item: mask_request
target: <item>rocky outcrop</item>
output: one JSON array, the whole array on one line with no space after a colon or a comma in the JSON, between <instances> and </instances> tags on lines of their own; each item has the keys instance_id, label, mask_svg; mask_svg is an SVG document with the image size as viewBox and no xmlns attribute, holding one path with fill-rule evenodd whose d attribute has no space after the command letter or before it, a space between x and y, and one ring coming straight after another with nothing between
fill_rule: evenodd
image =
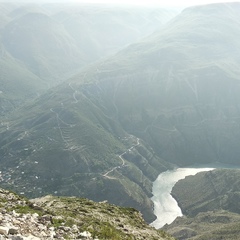
<instances>
[{"instance_id":1,"label":"rocky outcrop","mask_svg":"<svg viewBox=\"0 0 240 240\"><path fill-rule=\"evenodd\" d=\"M74 224L70 227L66 226L54 226L54 221L58 221L63 220L63 216L54 216L50 214L45 213L43 209L38 207L27 200L18 196L11 192L1 189L0 190L0 199L1 204L0 213L0 240L10 239L15 240L29 240L52 239L64 239L65 234L70 234L71 239L98 239L92 237L90 232L82 231Z\"/></svg>"},{"instance_id":2,"label":"rocky outcrop","mask_svg":"<svg viewBox=\"0 0 240 240\"><path fill-rule=\"evenodd\" d=\"M90 240L111 239L173 239L165 233L148 226L142 218L140 213L133 209L122 208L109 204L106 202L97 203L89 200L72 197L57 197L47 196L39 199L29 200L26 199L6 190L0 189L0 240L5 240L9 239L14 240L68 239L86 239Z\"/></svg>"}]
</instances>

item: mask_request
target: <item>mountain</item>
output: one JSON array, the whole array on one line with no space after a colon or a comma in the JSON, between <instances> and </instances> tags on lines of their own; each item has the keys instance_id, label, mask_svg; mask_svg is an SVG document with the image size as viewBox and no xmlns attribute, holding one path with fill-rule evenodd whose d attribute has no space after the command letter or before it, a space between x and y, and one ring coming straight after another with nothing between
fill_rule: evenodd
<instances>
[{"instance_id":1,"label":"mountain","mask_svg":"<svg viewBox=\"0 0 240 240\"><path fill-rule=\"evenodd\" d=\"M31 71L42 79L56 78L60 79L65 72L80 66L84 61L80 51L76 46L75 40L71 38L62 25L54 21L48 16L42 13L31 12L15 19L5 26L2 37L4 46L13 57L24 62Z\"/></svg>"},{"instance_id":2,"label":"mountain","mask_svg":"<svg viewBox=\"0 0 240 240\"><path fill-rule=\"evenodd\" d=\"M8 117L8 127L2 127L0 131L0 165L3 177L2 186L10 187L31 197L35 197L47 194L84 196L97 201L107 200L112 203L134 207L141 211L145 219L150 223L154 218L151 199L152 183L160 172L178 166L216 162L239 164L239 150L238 143L240 139L239 122L239 75L240 24L240 3L217 4L188 8L167 24L161 30L126 48L108 58L87 66L80 73L42 95L33 102L29 103Z\"/></svg>"},{"instance_id":3,"label":"mountain","mask_svg":"<svg viewBox=\"0 0 240 240\"><path fill-rule=\"evenodd\" d=\"M30 4L23 3L11 10L8 15L12 19L20 18L21 17L29 13L40 13L48 15L49 13L49 11L48 11L39 5L34 3Z\"/></svg>"},{"instance_id":4,"label":"mountain","mask_svg":"<svg viewBox=\"0 0 240 240\"><path fill-rule=\"evenodd\" d=\"M22 105L25 101L30 100L52 86L57 84L79 71L84 66L88 64L115 52L124 46L149 33L161 26L176 14L175 11L159 9L146 9L140 8L139 11L126 9L109 8L105 6L101 7L97 7L94 5L77 5L47 4L32 4L0 3L0 36L1 58L1 85L5 86L7 81L16 86L14 90L8 89L8 96L0 101L5 101L1 107L1 115L11 111ZM30 91L26 89L24 93L21 91L28 82ZM131 20L131 26L128 26L128 20ZM155 13L153 17L151 15L152 11ZM8 57L3 59L3 54ZM33 89L32 86L40 88Z\"/></svg>"},{"instance_id":5,"label":"mountain","mask_svg":"<svg viewBox=\"0 0 240 240\"><path fill-rule=\"evenodd\" d=\"M27 99L35 97L39 94L43 92L46 87L47 83L45 82L29 71L18 61L11 56L6 50L2 44L0 44L0 80L1 84L0 91L0 117L5 115L19 106L19 105L24 103Z\"/></svg>"},{"instance_id":6,"label":"mountain","mask_svg":"<svg viewBox=\"0 0 240 240\"><path fill-rule=\"evenodd\" d=\"M164 171L172 166L159 158L150 147L135 137L128 134L111 118L105 114L94 104L93 99L87 98L84 94L80 96L71 89L72 85L63 84L61 92L57 89L40 97L35 103L21 108L9 122L6 130L1 132L1 161L3 172L2 187L14 183L14 189L29 196L34 197L53 192L58 195L70 195L85 196L98 201L111 199L112 203L128 206L134 206L142 211L149 222L153 219L151 198L151 183L158 175L159 171ZM10 143L10 134L13 138Z\"/></svg>"},{"instance_id":7,"label":"mountain","mask_svg":"<svg viewBox=\"0 0 240 240\"><path fill-rule=\"evenodd\" d=\"M121 208L104 202L96 203L87 199L72 197L60 197L46 196L42 198L29 200L25 198L21 197L14 193L0 188L0 196L1 210L0 215L2 220L0 224L0 235L1 239L32 239L36 240L47 239L86 239L90 240L97 239L134 239L139 240L149 238L147 239L172 240L174 239L163 231L158 231L148 226L143 220L140 213L132 208Z\"/></svg>"},{"instance_id":8,"label":"mountain","mask_svg":"<svg viewBox=\"0 0 240 240\"><path fill-rule=\"evenodd\" d=\"M160 32L154 34L143 41L129 47L120 52L115 56L87 70L89 82L99 82L98 86L108 86L108 92L102 87L99 91L109 100L113 101L112 108L116 118L126 131L141 138L150 144L158 155L167 161L182 165L189 165L193 163L206 163L215 161L233 163L239 163L239 148L237 143L240 138L238 125L239 113L239 78L238 65L240 60L238 52L239 44L239 3L234 4L217 4L195 7L187 9L174 19ZM73 79L76 84L82 81L82 76Z\"/></svg>"},{"instance_id":9,"label":"mountain","mask_svg":"<svg viewBox=\"0 0 240 240\"><path fill-rule=\"evenodd\" d=\"M2 28L12 19L9 16L10 13L15 9L19 7L18 4L14 3L4 2L5 3L1 2L0 3L0 33L2 32Z\"/></svg>"},{"instance_id":10,"label":"mountain","mask_svg":"<svg viewBox=\"0 0 240 240\"><path fill-rule=\"evenodd\" d=\"M228 169L224 169L220 170L216 170L208 172L199 173L195 176L189 176L184 179L179 181L174 187L172 191L172 194L177 201L185 216L177 218L173 223L164 227L165 230L173 234L178 239L239 239L240 209L239 203L240 191L239 182L240 170Z\"/></svg>"},{"instance_id":11,"label":"mountain","mask_svg":"<svg viewBox=\"0 0 240 240\"><path fill-rule=\"evenodd\" d=\"M59 82L77 71L85 65L115 52L124 46L152 32L175 15L174 11L160 9L156 9L154 17L150 17L153 10L143 9L141 7L139 11L128 9L122 9L104 7L77 5L71 5L65 10L60 7L61 5L55 4L55 12L49 5L25 4L8 13L8 17L12 20L5 25L2 35L2 41L5 47L12 56L17 59L22 61L27 67L31 71L39 77L48 80L50 84ZM54 12L53 16L50 12Z\"/></svg>"},{"instance_id":12,"label":"mountain","mask_svg":"<svg viewBox=\"0 0 240 240\"><path fill-rule=\"evenodd\" d=\"M64 10L57 13L53 17L64 25L65 28L76 41L78 46L84 51L87 61L92 61L117 52L120 49L150 34L163 26L163 25L177 14L172 10L157 8L156 9L150 8L144 9L140 7L133 8L121 7L101 6L97 5L96 7L80 7L74 10Z\"/></svg>"}]
</instances>

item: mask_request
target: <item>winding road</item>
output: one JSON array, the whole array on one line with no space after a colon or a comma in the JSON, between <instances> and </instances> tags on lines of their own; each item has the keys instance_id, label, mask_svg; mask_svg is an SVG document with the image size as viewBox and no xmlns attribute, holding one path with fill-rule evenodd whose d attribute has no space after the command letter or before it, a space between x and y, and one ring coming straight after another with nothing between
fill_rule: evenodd
<instances>
[{"instance_id":1,"label":"winding road","mask_svg":"<svg viewBox=\"0 0 240 240\"><path fill-rule=\"evenodd\" d=\"M71 85L71 83L69 83L69 87L73 90L73 98L75 102L72 103L76 103L74 104L78 103L78 99L76 97L76 93L77 95L78 91L74 89Z\"/></svg>"},{"instance_id":2,"label":"winding road","mask_svg":"<svg viewBox=\"0 0 240 240\"><path fill-rule=\"evenodd\" d=\"M132 151L133 149L139 145L140 145L140 140L141 139L137 138L137 144L134 145L118 156L120 158L121 162L121 164L115 167L114 167L110 170L101 176L111 179L117 179L113 177L111 177L108 175L113 172L117 169L123 168L123 167L127 166L123 157L128 151ZM134 138L133 134L132 136L131 134L129 138Z\"/></svg>"}]
</instances>

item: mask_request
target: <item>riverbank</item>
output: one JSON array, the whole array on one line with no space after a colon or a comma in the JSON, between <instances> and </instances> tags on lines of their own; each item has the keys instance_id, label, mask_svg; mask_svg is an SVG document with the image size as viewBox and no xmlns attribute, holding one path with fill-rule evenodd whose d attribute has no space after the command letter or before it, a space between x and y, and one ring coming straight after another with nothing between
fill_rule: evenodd
<instances>
[{"instance_id":1,"label":"riverbank","mask_svg":"<svg viewBox=\"0 0 240 240\"><path fill-rule=\"evenodd\" d=\"M177 216L182 216L182 212L176 200L172 197L171 192L173 187L180 179L184 179L186 176L193 175L197 174L198 172L209 171L215 168L179 168L177 169L171 170L161 173L153 184L153 192L152 190L153 195L152 200L154 204L154 214L158 217L155 221L151 223L151 227L152 226L158 229L162 227L166 224L170 224L174 221Z\"/></svg>"}]
</instances>

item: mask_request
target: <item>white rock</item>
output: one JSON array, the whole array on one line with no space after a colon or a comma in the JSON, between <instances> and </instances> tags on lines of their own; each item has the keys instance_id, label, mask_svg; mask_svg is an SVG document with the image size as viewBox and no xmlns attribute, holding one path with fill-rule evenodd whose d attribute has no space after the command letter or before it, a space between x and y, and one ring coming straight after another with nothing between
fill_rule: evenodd
<instances>
[{"instance_id":1,"label":"white rock","mask_svg":"<svg viewBox=\"0 0 240 240\"><path fill-rule=\"evenodd\" d=\"M47 230L47 226L40 224L39 226L38 224L38 229L41 231L46 231Z\"/></svg>"},{"instance_id":2,"label":"white rock","mask_svg":"<svg viewBox=\"0 0 240 240\"><path fill-rule=\"evenodd\" d=\"M12 219L12 224L15 225L19 225L21 222L17 219Z\"/></svg>"},{"instance_id":3,"label":"white rock","mask_svg":"<svg viewBox=\"0 0 240 240\"><path fill-rule=\"evenodd\" d=\"M12 214L15 218L16 217L19 215L19 213L18 215L14 209L12 212Z\"/></svg>"},{"instance_id":4,"label":"white rock","mask_svg":"<svg viewBox=\"0 0 240 240\"><path fill-rule=\"evenodd\" d=\"M23 237L23 240L40 240L42 239L34 236L30 235L26 237Z\"/></svg>"},{"instance_id":5,"label":"white rock","mask_svg":"<svg viewBox=\"0 0 240 240\"><path fill-rule=\"evenodd\" d=\"M91 237L91 233L86 231L85 231L81 233L80 232L80 236L85 237Z\"/></svg>"},{"instance_id":6,"label":"white rock","mask_svg":"<svg viewBox=\"0 0 240 240\"><path fill-rule=\"evenodd\" d=\"M4 234L7 235L9 230L9 228L7 227L0 226L0 234Z\"/></svg>"},{"instance_id":7,"label":"white rock","mask_svg":"<svg viewBox=\"0 0 240 240\"><path fill-rule=\"evenodd\" d=\"M38 218L39 216L39 214L38 213L34 213L31 215L35 218Z\"/></svg>"},{"instance_id":8,"label":"white rock","mask_svg":"<svg viewBox=\"0 0 240 240\"><path fill-rule=\"evenodd\" d=\"M43 230L40 234L40 236L45 237L47 237L47 235Z\"/></svg>"},{"instance_id":9,"label":"white rock","mask_svg":"<svg viewBox=\"0 0 240 240\"><path fill-rule=\"evenodd\" d=\"M73 225L72 228L72 232L74 233L78 232L78 227L75 225Z\"/></svg>"},{"instance_id":10,"label":"white rock","mask_svg":"<svg viewBox=\"0 0 240 240\"><path fill-rule=\"evenodd\" d=\"M50 231L54 231L54 227L50 227L49 229Z\"/></svg>"}]
</instances>

